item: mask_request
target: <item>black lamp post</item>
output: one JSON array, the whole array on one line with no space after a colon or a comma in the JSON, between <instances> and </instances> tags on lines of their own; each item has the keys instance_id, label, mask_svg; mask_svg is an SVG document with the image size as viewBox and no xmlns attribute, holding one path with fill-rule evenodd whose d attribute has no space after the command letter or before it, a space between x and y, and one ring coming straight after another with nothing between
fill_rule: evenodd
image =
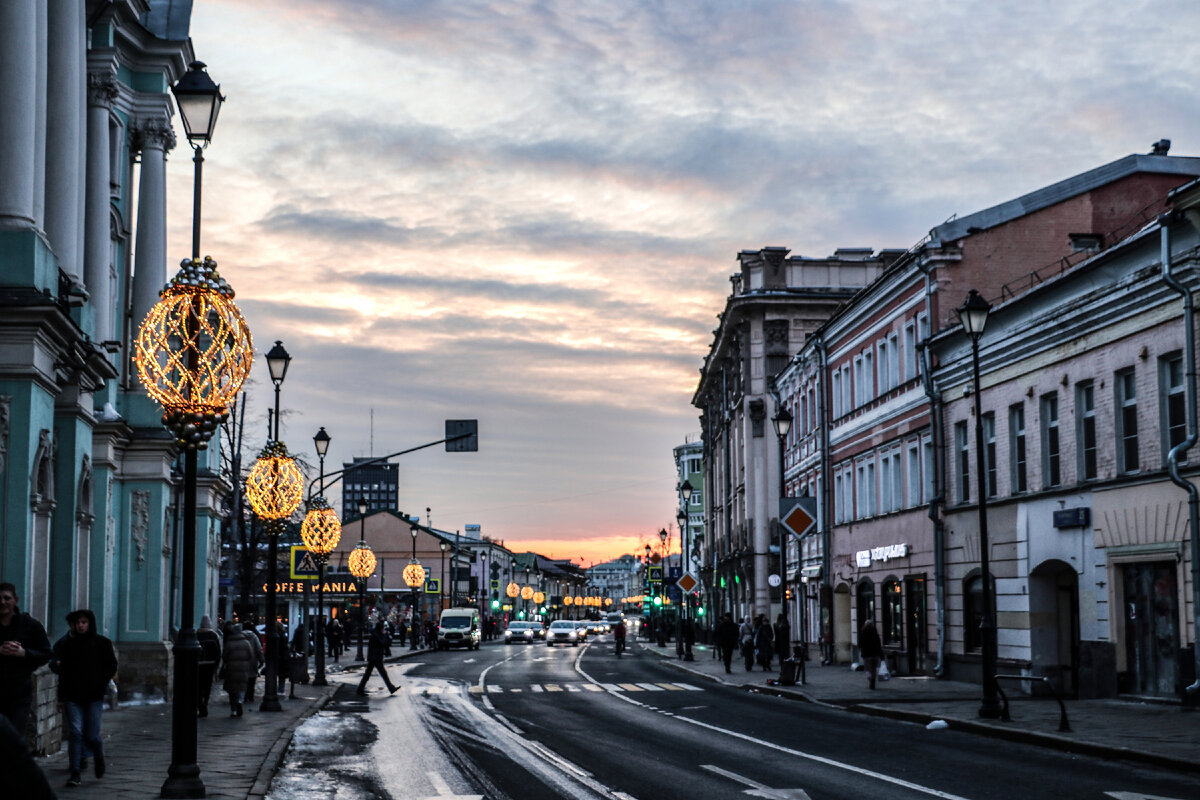
<instances>
[{"instance_id":1,"label":"black lamp post","mask_svg":"<svg viewBox=\"0 0 1200 800\"><path fill-rule=\"evenodd\" d=\"M279 640L277 618L278 546L279 533L269 536L269 576L266 601L266 664L264 693L260 707L260 711L283 711L277 693L278 675L278 655L282 644ZM274 387L274 423L273 437L275 442L279 442L280 402L280 387L286 376L291 357L278 339L266 356L270 377Z\"/></svg>"},{"instance_id":2,"label":"black lamp post","mask_svg":"<svg viewBox=\"0 0 1200 800\"><path fill-rule=\"evenodd\" d=\"M488 580L487 562L488 555L486 550L479 553L480 562L479 595L481 617L487 617L486 603L491 590ZM484 631L485 635L488 633L490 626L485 625Z\"/></svg>"},{"instance_id":3,"label":"black lamp post","mask_svg":"<svg viewBox=\"0 0 1200 800\"><path fill-rule=\"evenodd\" d=\"M980 628L982 649L982 700L979 712L980 717L992 719L999 718L1001 711L994 677L996 673L998 653L997 634L990 574L990 551L987 521L987 486L985 473L979 361L979 340L985 328L991 305L972 288L963 304L957 311L964 330L971 339L975 422L976 467L977 476L982 603Z\"/></svg>"},{"instance_id":4,"label":"black lamp post","mask_svg":"<svg viewBox=\"0 0 1200 800\"><path fill-rule=\"evenodd\" d=\"M651 545L647 543L645 547L644 565L645 569L645 584L643 598L643 615L646 623L652 625L653 615L653 599L651 595L653 587L650 578L651 553L652 551Z\"/></svg>"},{"instance_id":5,"label":"black lamp post","mask_svg":"<svg viewBox=\"0 0 1200 800\"><path fill-rule=\"evenodd\" d=\"M365 578L360 581L360 609L358 630L356 660L360 662L364 661L363 634L367 619L366 614L366 598L365 594L366 582ZM365 517L369 507L364 497L357 500L357 509L360 519L360 539L365 542Z\"/></svg>"},{"instance_id":6,"label":"black lamp post","mask_svg":"<svg viewBox=\"0 0 1200 800\"><path fill-rule=\"evenodd\" d=\"M206 792L197 761L197 682L200 648L194 629L195 603L197 454L195 448L186 448L184 460L184 492L180 626L173 648L172 756L167 778L161 788L161 796L168 798L204 797ZM192 233L192 260L200 260L200 247L203 150L211 140L223 97L201 62L196 61L172 88L188 140L194 148L194 187ZM188 371L198 370L199 365L194 353L189 353Z\"/></svg>"},{"instance_id":7,"label":"black lamp post","mask_svg":"<svg viewBox=\"0 0 1200 800\"><path fill-rule=\"evenodd\" d=\"M686 478L679 486L681 505L677 520L679 524L681 539L681 573L691 575L691 538L689 504L694 488ZM695 618L688 592L683 591L681 586L681 598L685 619L686 636L687 640L684 645L684 659L688 661L694 660L691 642L693 637L691 628L695 623Z\"/></svg>"},{"instance_id":8,"label":"black lamp post","mask_svg":"<svg viewBox=\"0 0 1200 800\"><path fill-rule=\"evenodd\" d=\"M421 622L418 611L418 604L417 585L410 586L412 593L412 629L410 632L410 650L417 650L417 645L418 633ZM418 533L418 529L416 525L410 522L410 531L412 543L412 562L416 563L416 542Z\"/></svg>"},{"instance_id":9,"label":"black lamp post","mask_svg":"<svg viewBox=\"0 0 1200 800\"><path fill-rule=\"evenodd\" d=\"M793 420L793 416L784 405L780 404L776 414L772 419L774 429L777 434L779 462L779 499L781 500L787 496L786 487L785 450L786 438L790 430ZM777 573L780 579L780 587L784 585L784 549L785 539L783 529L779 524L778 529L779 542L777 542L778 550ZM781 607L786 608L781 595Z\"/></svg>"},{"instance_id":10,"label":"black lamp post","mask_svg":"<svg viewBox=\"0 0 1200 800\"><path fill-rule=\"evenodd\" d=\"M439 542L439 546L441 553L441 583L439 586L439 610L444 607L444 599L446 579L445 560L446 552L448 548L448 542L443 540Z\"/></svg>"},{"instance_id":11,"label":"black lamp post","mask_svg":"<svg viewBox=\"0 0 1200 800\"><path fill-rule=\"evenodd\" d=\"M529 587L531 570L529 566L526 566L524 570L525 572L525 582L521 592L523 596L525 592L525 588ZM525 619L529 619L529 599L522 598L525 600Z\"/></svg>"},{"instance_id":12,"label":"black lamp post","mask_svg":"<svg viewBox=\"0 0 1200 800\"><path fill-rule=\"evenodd\" d=\"M313 682L314 686L328 686L325 670L325 625L323 601L324 569L328 556L318 556L317 617L315 630L316 646L315 660L316 672ZM319 459L319 485L324 492L323 473L323 464L331 439L325 428L321 427L312 439Z\"/></svg>"}]
</instances>

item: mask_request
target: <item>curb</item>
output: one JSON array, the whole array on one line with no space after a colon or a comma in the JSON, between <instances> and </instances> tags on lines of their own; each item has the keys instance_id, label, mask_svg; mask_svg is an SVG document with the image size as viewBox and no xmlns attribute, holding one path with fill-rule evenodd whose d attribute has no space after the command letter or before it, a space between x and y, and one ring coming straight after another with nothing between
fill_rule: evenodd
<instances>
[{"instance_id":1,"label":"curb","mask_svg":"<svg viewBox=\"0 0 1200 800\"><path fill-rule=\"evenodd\" d=\"M304 711L288 726L282 730L265 757L247 796L247 800L264 800L268 792L272 781L282 763L295 732L299 726L321 709L331 700L339 687L332 685L323 688L322 694L311 702L308 708Z\"/></svg>"},{"instance_id":2,"label":"curb","mask_svg":"<svg viewBox=\"0 0 1200 800\"><path fill-rule=\"evenodd\" d=\"M776 686L730 682L709 674L688 668L681 662L660 655L661 662L693 675L733 688L767 694L849 712L927 725L936 719L942 719L953 730L1015 742L1035 745L1075 754L1130 761L1187 773L1200 774L1200 762L1192 761L1138 750L1071 739L1063 736L1024 729L1009 729L994 725L949 717L942 717L890 707L855 702L846 704L832 703L818 699L799 689L784 689ZM652 648L644 646L644 650L656 653Z\"/></svg>"}]
</instances>

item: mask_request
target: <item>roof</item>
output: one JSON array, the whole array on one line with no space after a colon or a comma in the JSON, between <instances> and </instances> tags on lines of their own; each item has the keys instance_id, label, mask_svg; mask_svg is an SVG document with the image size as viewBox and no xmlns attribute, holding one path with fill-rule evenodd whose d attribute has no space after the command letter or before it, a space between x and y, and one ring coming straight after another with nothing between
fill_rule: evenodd
<instances>
[{"instance_id":1,"label":"roof","mask_svg":"<svg viewBox=\"0 0 1200 800\"><path fill-rule=\"evenodd\" d=\"M170 41L183 41L189 39L189 29L193 0L147 0L150 7L141 20L142 25L150 32L158 38Z\"/></svg>"},{"instance_id":2,"label":"roof","mask_svg":"<svg viewBox=\"0 0 1200 800\"><path fill-rule=\"evenodd\" d=\"M981 230L992 228L1137 173L1152 173L1200 176L1200 158L1133 154L1034 191L1017 198L942 224L932 229L929 235L934 241L951 241Z\"/></svg>"}]
</instances>

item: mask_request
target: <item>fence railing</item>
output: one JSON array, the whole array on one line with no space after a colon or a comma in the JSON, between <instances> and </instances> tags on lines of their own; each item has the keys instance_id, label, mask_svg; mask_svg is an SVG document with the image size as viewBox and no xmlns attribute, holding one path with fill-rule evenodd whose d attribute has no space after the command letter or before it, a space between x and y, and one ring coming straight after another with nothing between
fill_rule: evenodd
<instances>
[{"instance_id":1,"label":"fence railing","mask_svg":"<svg viewBox=\"0 0 1200 800\"><path fill-rule=\"evenodd\" d=\"M993 677L996 682L996 687L1002 699L1002 707L1001 720L1006 721L1011 721L1008 699L1000 684L1001 680L1028 681L1040 681L1049 689L1057 701L1060 709L1060 720L1058 730L1065 733L1071 731L1064 702L1052 683L1047 677L1019 675L1006 675L998 674Z\"/></svg>"}]
</instances>

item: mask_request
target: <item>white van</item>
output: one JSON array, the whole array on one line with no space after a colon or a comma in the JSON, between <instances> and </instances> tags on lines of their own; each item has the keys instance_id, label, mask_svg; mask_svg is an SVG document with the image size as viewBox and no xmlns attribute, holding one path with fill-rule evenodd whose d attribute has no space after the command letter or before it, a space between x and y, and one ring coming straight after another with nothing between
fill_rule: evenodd
<instances>
[{"instance_id":1,"label":"white van","mask_svg":"<svg viewBox=\"0 0 1200 800\"><path fill-rule=\"evenodd\" d=\"M452 647L462 647L478 650L480 646L481 636L480 616L478 610L474 608L451 608L443 610L439 622L437 638L438 649L448 649Z\"/></svg>"}]
</instances>

